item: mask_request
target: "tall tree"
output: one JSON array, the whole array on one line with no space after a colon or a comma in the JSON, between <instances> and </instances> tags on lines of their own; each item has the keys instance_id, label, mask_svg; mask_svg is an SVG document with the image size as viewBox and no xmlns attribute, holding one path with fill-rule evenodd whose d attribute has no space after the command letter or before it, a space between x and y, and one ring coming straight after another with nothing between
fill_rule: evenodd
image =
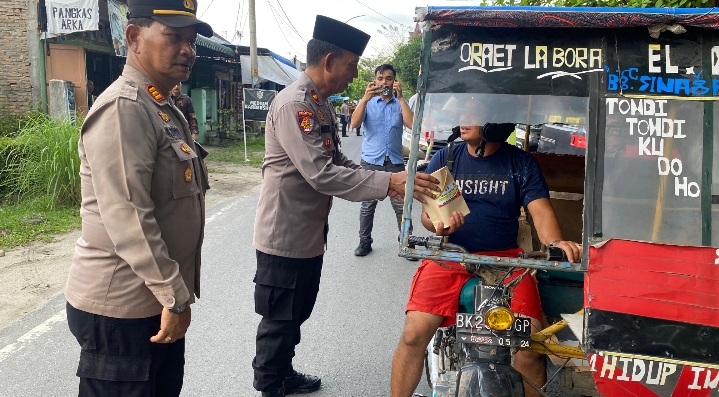
<instances>
[{"instance_id":1,"label":"tall tree","mask_svg":"<svg viewBox=\"0 0 719 397\"><path fill-rule=\"evenodd\" d=\"M370 57L361 57L358 67L358 77L353 80L345 91L340 95L349 97L351 101L358 100L364 96L365 90L368 83L374 80L374 71L376 67L382 64L390 62L390 58L380 54Z\"/></svg>"},{"instance_id":2,"label":"tall tree","mask_svg":"<svg viewBox=\"0 0 719 397\"><path fill-rule=\"evenodd\" d=\"M406 98L409 98L416 90L417 78L419 74L420 64L421 34L411 38L406 43L399 45L391 61L397 72L397 78L402 84Z\"/></svg>"}]
</instances>

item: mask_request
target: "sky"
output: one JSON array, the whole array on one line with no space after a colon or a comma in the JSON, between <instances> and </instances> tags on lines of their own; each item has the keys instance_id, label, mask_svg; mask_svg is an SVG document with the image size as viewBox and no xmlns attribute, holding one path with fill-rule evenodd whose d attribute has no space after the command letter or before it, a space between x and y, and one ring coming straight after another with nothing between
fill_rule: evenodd
<instances>
[{"instance_id":1,"label":"sky","mask_svg":"<svg viewBox=\"0 0 719 397\"><path fill-rule=\"evenodd\" d=\"M437 5L472 5L478 3L463 0L445 1L380 0L255 0L256 6L257 46L263 48L267 48L278 54L290 59L296 54L301 61L306 61L306 41L311 39L316 15L321 14L345 22L373 36L364 54L371 56L388 43L387 39L378 32L382 25L395 25L408 32L415 29L414 12L416 6ZM248 0L199 0L197 16L204 21L209 23L217 34L234 43L249 46ZM242 35L235 35L238 30Z\"/></svg>"}]
</instances>

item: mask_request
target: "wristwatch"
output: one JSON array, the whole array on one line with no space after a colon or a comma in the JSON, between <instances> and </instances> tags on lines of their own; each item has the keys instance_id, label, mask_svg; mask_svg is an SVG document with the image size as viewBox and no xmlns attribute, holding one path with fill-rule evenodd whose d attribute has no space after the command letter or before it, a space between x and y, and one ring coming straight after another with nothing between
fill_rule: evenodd
<instances>
[{"instance_id":1,"label":"wristwatch","mask_svg":"<svg viewBox=\"0 0 719 397\"><path fill-rule=\"evenodd\" d=\"M170 311L175 314L180 314L184 312L186 310L187 306L187 302L184 303L176 307L169 308Z\"/></svg>"}]
</instances>

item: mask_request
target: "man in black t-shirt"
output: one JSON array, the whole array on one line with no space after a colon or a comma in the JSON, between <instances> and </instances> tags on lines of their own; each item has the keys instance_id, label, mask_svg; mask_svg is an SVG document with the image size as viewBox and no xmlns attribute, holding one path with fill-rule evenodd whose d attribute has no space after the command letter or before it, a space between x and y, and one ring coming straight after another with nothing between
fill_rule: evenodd
<instances>
[{"instance_id":1,"label":"man in black t-shirt","mask_svg":"<svg viewBox=\"0 0 719 397\"><path fill-rule=\"evenodd\" d=\"M460 119L462 142L454 146L454 165L451 171L471 213L465 217L459 212L454 213L449 225L439 223L436 230L427 213L423 211L421 220L426 229L438 235L449 236L449 242L461 245L471 252L495 256L517 256L521 251L517 245L518 219L522 205L529 210L541 243L562 247L571 262L580 260L581 249L576 243L563 240L557 219L549 200L549 191L536 160L528 153L506 143L486 143L484 157L478 157L476 153L482 139L480 123L482 119L475 104L473 109ZM391 381L391 397L410 397L420 380L425 350L438 328L454 325L461 288L471 276L457 262L443 262L454 269L447 269L429 260L423 260L414 277L406 310L405 326L393 359ZM535 277L527 276L513 289L512 310L520 315L531 318L533 333L541 330L542 311ZM534 383L542 386L546 381L545 356L532 352L520 351L515 354L514 367ZM427 168L428 174L447 165L449 147L434 155ZM538 396L535 390L525 385L525 396ZM506 280L508 282L523 272L523 269Z\"/></svg>"}]
</instances>

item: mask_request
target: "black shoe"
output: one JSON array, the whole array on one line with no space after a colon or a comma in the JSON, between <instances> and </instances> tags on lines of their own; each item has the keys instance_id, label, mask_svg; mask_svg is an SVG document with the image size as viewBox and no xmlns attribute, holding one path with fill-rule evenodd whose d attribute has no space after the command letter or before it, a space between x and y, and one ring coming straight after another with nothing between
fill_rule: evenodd
<instances>
[{"instance_id":1,"label":"black shoe","mask_svg":"<svg viewBox=\"0 0 719 397\"><path fill-rule=\"evenodd\" d=\"M420 260L416 258L411 258L411 257L409 258L405 258L409 261L410 261L414 262Z\"/></svg>"},{"instance_id":2,"label":"black shoe","mask_svg":"<svg viewBox=\"0 0 719 397\"><path fill-rule=\"evenodd\" d=\"M269 392L265 391L261 392L261 397L283 397L286 395L284 386L280 386L280 388L274 391Z\"/></svg>"},{"instance_id":3,"label":"black shoe","mask_svg":"<svg viewBox=\"0 0 719 397\"><path fill-rule=\"evenodd\" d=\"M356 256L365 256L369 254L372 250L371 243L367 242L360 242L359 246L358 246L354 252L355 257Z\"/></svg>"},{"instance_id":4,"label":"black shoe","mask_svg":"<svg viewBox=\"0 0 719 397\"><path fill-rule=\"evenodd\" d=\"M348 135L344 134L345 135L340 135L343 137L348 137Z\"/></svg>"},{"instance_id":5,"label":"black shoe","mask_svg":"<svg viewBox=\"0 0 719 397\"><path fill-rule=\"evenodd\" d=\"M285 378L284 383L284 395L311 393L317 391L321 385L321 379L315 376L303 374L293 370L293 374Z\"/></svg>"}]
</instances>

